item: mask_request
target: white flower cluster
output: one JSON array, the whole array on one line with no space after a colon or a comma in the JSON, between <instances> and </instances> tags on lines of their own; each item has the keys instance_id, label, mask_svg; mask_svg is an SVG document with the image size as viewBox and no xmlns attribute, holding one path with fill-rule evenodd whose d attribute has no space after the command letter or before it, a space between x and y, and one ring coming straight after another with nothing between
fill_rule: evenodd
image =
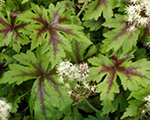
<instances>
[{"instance_id":1,"label":"white flower cluster","mask_svg":"<svg viewBox=\"0 0 150 120\"><path fill-rule=\"evenodd\" d=\"M147 103L144 103L144 105L142 105L142 107L138 109L141 110L142 116L146 116L147 112L149 116L150 114L150 95L147 95L147 96L142 99Z\"/></svg>"},{"instance_id":2,"label":"white flower cluster","mask_svg":"<svg viewBox=\"0 0 150 120\"><path fill-rule=\"evenodd\" d=\"M150 95L149 95L145 97L144 96L144 101L148 102L146 103L147 105L146 106L149 110L150 108Z\"/></svg>"},{"instance_id":3,"label":"white flower cluster","mask_svg":"<svg viewBox=\"0 0 150 120\"><path fill-rule=\"evenodd\" d=\"M8 120L10 114L9 113L11 109L11 105L4 100L6 99L1 99L0 102L0 120Z\"/></svg>"},{"instance_id":4,"label":"white flower cluster","mask_svg":"<svg viewBox=\"0 0 150 120\"><path fill-rule=\"evenodd\" d=\"M130 0L130 2L128 6L126 8L126 12L124 12L128 14L128 18L127 20L131 26L129 29L129 31L130 31L134 32L136 29L136 27L140 25L145 26L150 22L150 0Z\"/></svg>"},{"instance_id":5,"label":"white flower cluster","mask_svg":"<svg viewBox=\"0 0 150 120\"><path fill-rule=\"evenodd\" d=\"M96 87L96 85L90 86L86 79L87 79L89 75L88 76L89 72L88 65L87 63L79 64L73 64L68 61L64 62L63 60L61 63L57 65L57 72L59 76L59 80L58 78L59 83L64 84L65 88L67 88L69 95L76 96L75 94L78 94L78 96L82 96L86 94L88 94L95 91ZM81 93L82 90L82 94L83 93L85 94L80 95L77 93Z\"/></svg>"},{"instance_id":6,"label":"white flower cluster","mask_svg":"<svg viewBox=\"0 0 150 120\"><path fill-rule=\"evenodd\" d=\"M75 79L79 81L79 82L81 81L85 81L88 76L89 71L87 63L78 65L76 64L74 65L68 61L64 62L63 60L57 67L57 70L59 71L57 71L60 77L59 80L60 83L64 83L64 81L65 79L63 78L66 78L70 81L74 81Z\"/></svg>"}]
</instances>

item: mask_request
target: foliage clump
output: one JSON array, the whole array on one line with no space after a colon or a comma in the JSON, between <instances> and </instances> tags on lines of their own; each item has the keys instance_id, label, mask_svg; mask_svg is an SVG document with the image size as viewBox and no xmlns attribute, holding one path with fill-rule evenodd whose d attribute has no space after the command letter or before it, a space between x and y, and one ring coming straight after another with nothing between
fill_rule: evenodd
<instances>
[{"instance_id":1,"label":"foliage clump","mask_svg":"<svg viewBox=\"0 0 150 120\"><path fill-rule=\"evenodd\" d=\"M5 107L7 115L4 118L4 106L0 100L0 119L4 119L9 117L10 120L26 120L30 119L41 120L99 120L103 119L107 120L114 119L116 120L125 119L150 119L150 69L150 58L149 54L150 42L150 0L104 0L52 0L48 1L44 0L1 0L0 3L0 98L5 98L6 102L11 104L11 107Z\"/></svg>"}]
</instances>

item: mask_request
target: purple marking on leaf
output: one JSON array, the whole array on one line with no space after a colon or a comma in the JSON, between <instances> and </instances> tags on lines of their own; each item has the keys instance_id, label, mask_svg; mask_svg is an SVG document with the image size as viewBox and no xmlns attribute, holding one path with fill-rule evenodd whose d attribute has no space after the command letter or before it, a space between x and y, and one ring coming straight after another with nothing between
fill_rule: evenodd
<instances>
[{"instance_id":1,"label":"purple marking on leaf","mask_svg":"<svg viewBox=\"0 0 150 120\"><path fill-rule=\"evenodd\" d=\"M39 14L39 18L31 18L34 20L44 25L43 26L43 27L35 30L37 30L38 31L37 36L37 40L41 35L42 34L48 30L48 22L47 21L43 19L42 14L38 13Z\"/></svg>"},{"instance_id":2,"label":"purple marking on leaf","mask_svg":"<svg viewBox=\"0 0 150 120\"><path fill-rule=\"evenodd\" d=\"M38 96L38 98L39 98L42 111L43 114L46 118L46 111L45 110L44 99L45 101L44 96L45 91L44 84L44 79L46 79L42 76L39 78L38 84L37 88L38 86L38 92L37 90L36 96ZM36 97L35 98L36 100Z\"/></svg>"},{"instance_id":3,"label":"purple marking on leaf","mask_svg":"<svg viewBox=\"0 0 150 120\"><path fill-rule=\"evenodd\" d=\"M104 64L102 64L103 68L98 72L98 75L102 73L108 72L109 74L108 75L108 79L107 83L109 84L108 87L108 91L107 92L108 94L110 90L112 85L113 85L113 81L116 73L116 70L114 66L107 66Z\"/></svg>"},{"instance_id":4,"label":"purple marking on leaf","mask_svg":"<svg viewBox=\"0 0 150 120\"><path fill-rule=\"evenodd\" d=\"M0 23L4 26L6 27L4 29L0 29L0 33L4 33L4 38L3 36L4 40L6 38L8 33L12 31L12 29L10 25L6 22L5 21L5 20L0 17Z\"/></svg>"},{"instance_id":5,"label":"purple marking on leaf","mask_svg":"<svg viewBox=\"0 0 150 120\"><path fill-rule=\"evenodd\" d=\"M77 40L76 42L76 46L75 44L76 48L77 49L73 50L75 52L77 63L81 63L81 60L80 53L79 53L81 49L80 44Z\"/></svg>"},{"instance_id":6,"label":"purple marking on leaf","mask_svg":"<svg viewBox=\"0 0 150 120\"><path fill-rule=\"evenodd\" d=\"M107 83L109 84L107 94L108 94L110 90L112 85L113 85L113 81L115 77L116 73L116 69L115 71L114 67L110 67L112 68L108 68L111 69L109 71L110 77L109 75Z\"/></svg>"},{"instance_id":7,"label":"purple marking on leaf","mask_svg":"<svg viewBox=\"0 0 150 120\"><path fill-rule=\"evenodd\" d=\"M18 32L19 29L23 29L25 26L29 24L30 23L24 23L17 25L15 25L16 19L19 14L15 12L10 12L10 24L5 21L1 16L0 18L0 22L5 28L4 29L0 29L0 33L3 33L4 35L3 39L5 39L9 33L10 32L14 32L15 39L14 42L16 43L18 39L18 37L22 38L20 34Z\"/></svg>"},{"instance_id":8,"label":"purple marking on leaf","mask_svg":"<svg viewBox=\"0 0 150 120\"><path fill-rule=\"evenodd\" d=\"M144 75L143 75L139 72L136 71L136 69L140 68L138 67L127 67L129 68L124 67L120 67L116 69L118 70L116 71L118 71L123 74L126 74L124 75L128 78L127 79L131 81L131 76L137 76L143 78L150 79L148 78Z\"/></svg>"},{"instance_id":9,"label":"purple marking on leaf","mask_svg":"<svg viewBox=\"0 0 150 120\"><path fill-rule=\"evenodd\" d=\"M107 94L108 94L113 84L113 81L115 77L117 71L125 75L128 81L129 79L131 82L131 79L132 81L131 76L136 76L141 78L145 78L150 80L149 78L144 75L143 76L140 72L136 71L138 68L141 68L139 67L127 67L121 66L123 62L124 62L128 59L132 57L128 55L123 58L119 60L118 57L117 53L116 55L112 57L113 61L113 64L115 65L109 65L111 66L106 65L103 63L101 64L102 68L98 73L97 75L100 75L102 73L106 73L106 75L108 71L109 74L107 75L108 77L108 82L107 80L108 85L108 89Z\"/></svg>"},{"instance_id":10,"label":"purple marking on leaf","mask_svg":"<svg viewBox=\"0 0 150 120\"><path fill-rule=\"evenodd\" d=\"M130 25L129 27L126 23L125 27L122 28L120 33L119 34L115 36L114 40L116 40L121 36L127 33L128 32L127 29L129 29Z\"/></svg>"},{"instance_id":11,"label":"purple marking on leaf","mask_svg":"<svg viewBox=\"0 0 150 120\"><path fill-rule=\"evenodd\" d=\"M70 21L66 18L59 18L59 23L67 22Z\"/></svg>"},{"instance_id":12,"label":"purple marking on leaf","mask_svg":"<svg viewBox=\"0 0 150 120\"><path fill-rule=\"evenodd\" d=\"M114 37L114 40L116 40L121 36L127 33L129 28L130 28L130 25L131 27L134 23L135 22L132 23L124 21L119 22L122 24L126 23L124 24L126 25L122 28L120 33ZM129 39L132 35L132 31L131 33L128 37Z\"/></svg>"},{"instance_id":13,"label":"purple marking on leaf","mask_svg":"<svg viewBox=\"0 0 150 120\"><path fill-rule=\"evenodd\" d=\"M15 22L18 15L21 15L15 12L10 12L10 17L11 23L10 23L12 28L16 27L15 26Z\"/></svg>"},{"instance_id":14,"label":"purple marking on leaf","mask_svg":"<svg viewBox=\"0 0 150 120\"><path fill-rule=\"evenodd\" d=\"M56 83L52 76L54 74L56 74L56 70L54 69L50 70L52 71L46 72L44 71L42 67L42 62L44 61L42 61L39 63L34 63L31 61L25 61L31 64L35 69L33 72L27 73L29 72L24 72L22 69L21 73L22 71L22 74L14 76L11 77L23 76L22 77L26 76L30 76L35 77L36 80L38 77L38 84L36 85L37 91L35 95L35 96L34 100L39 99L41 106L42 113L45 117L46 116L46 112L45 108L46 109L44 104L45 98L44 99L45 95L45 94L50 97L50 95L45 88L44 82L46 81L44 80L48 80L48 81L53 87L56 91L57 92L59 93L63 101L64 101L63 95L62 94L60 90L59 89L59 84ZM28 67L30 67L29 65Z\"/></svg>"},{"instance_id":15,"label":"purple marking on leaf","mask_svg":"<svg viewBox=\"0 0 150 120\"><path fill-rule=\"evenodd\" d=\"M70 3L68 2L66 2L66 7L70 9Z\"/></svg>"},{"instance_id":16,"label":"purple marking on leaf","mask_svg":"<svg viewBox=\"0 0 150 120\"><path fill-rule=\"evenodd\" d=\"M118 58L118 54L117 54L111 58L113 58L113 63L116 67L120 67L118 66L120 65L125 61L130 58L132 57L128 55L124 57L120 60Z\"/></svg>"},{"instance_id":17,"label":"purple marking on leaf","mask_svg":"<svg viewBox=\"0 0 150 120\"><path fill-rule=\"evenodd\" d=\"M108 4L107 0L98 0L98 2L93 11L97 10L100 5L103 4L104 4L107 9L108 5Z\"/></svg>"},{"instance_id":18,"label":"purple marking on leaf","mask_svg":"<svg viewBox=\"0 0 150 120\"><path fill-rule=\"evenodd\" d=\"M73 34L71 35L79 36L75 34L71 31L73 29L64 28L60 26L57 25L63 22L68 21L70 21L66 18L63 18L59 17L59 16L58 12L60 11L56 11L54 14L54 15L50 23L50 25L42 16L42 14L38 13L39 14L39 18L31 18L34 20L44 25L43 26L43 27L36 29L38 31L37 35L37 39L44 33L48 31L48 32L50 36L50 38L48 44L49 45L53 44L54 56L56 57L57 52L58 50L57 48L58 44L63 44L63 43L59 36L57 32L58 31L63 33L64 32L68 34Z\"/></svg>"}]
</instances>

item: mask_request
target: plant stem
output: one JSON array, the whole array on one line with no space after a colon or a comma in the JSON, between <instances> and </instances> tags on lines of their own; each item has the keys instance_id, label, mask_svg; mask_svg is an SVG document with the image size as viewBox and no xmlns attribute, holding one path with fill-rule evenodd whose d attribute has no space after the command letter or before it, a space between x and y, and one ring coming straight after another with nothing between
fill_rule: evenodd
<instances>
[{"instance_id":1,"label":"plant stem","mask_svg":"<svg viewBox=\"0 0 150 120\"><path fill-rule=\"evenodd\" d=\"M99 110L94 107L84 98L83 100L87 103L88 106L96 112L99 113L101 113Z\"/></svg>"},{"instance_id":2,"label":"plant stem","mask_svg":"<svg viewBox=\"0 0 150 120\"><path fill-rule=\"evenodd\" d=\"M86 0L85 1L83 6L77 15L76 18L77 19L85 9L88 3L88 1Z\"/></svg>"}]
</instances>

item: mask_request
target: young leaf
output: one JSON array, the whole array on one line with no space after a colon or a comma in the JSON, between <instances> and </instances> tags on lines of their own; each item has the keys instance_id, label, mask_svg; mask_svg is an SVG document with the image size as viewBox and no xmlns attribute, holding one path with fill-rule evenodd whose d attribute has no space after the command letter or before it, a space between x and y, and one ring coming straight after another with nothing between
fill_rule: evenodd
<instances>
[{"instance_id":1,"label":"young leaf","mask_svg":"<svg viewBox=\"0 0 150 120\"><path fill-rule=\"evenodd\" d=\"M143 59L136 62L130 62L131 56L128 55L122 58L119 58L118 54L112 57L112 61L108 59L108 58L104 56L99 54L98 58L96 57L90 58L89 61L91 64L95 66L90 69L91 73L90 75L91 79L96 80L98 84L97 92L99 92L101 93L100 98L103 102L102 105L105 106L103 110L103 113L108 113L112 108L112 104L111 102L112 100L113 102L115 93L119 93L120 92L118 83L116 81L117 76L119 76L122 85L124 89L125 90L129 89L130 91L139 90L141 86L146 87L150 84L150 76L149 72L150 62L146 61L146 59Z\"/></svg>"},{"instance_id":2,"label":"young leaf","mask_svg":"<svg viewBox=\"0 0 150 120\"><path fill-rule=\"evenodd\" d=\"M16 12L8 11L7 14L7 20L1 12L0 15L0 40L1 38L0 42L1 42L0 46L3 46L8 45L13 46L13 49L17 52L19 52L21 48L21 44L22 45L29 43L29 40L26 35L25 29L26 25L30 24L29 23L25 23L19 20L19 16L20 14ZM23 28L23 32L22 30Z\"/></svg>"},{"instance_id":3,"label":"young leaf","mask_svg":"<svg viewBox=\"0 0 150 120\"><path fill-rule=\"evenodd\" d=\"M134 46L136 46L137 40L140 32L137 28L135 32L129 31L129 29L131 26L131 24L130 24L121 18L125 17L121 15L116 15L115 18L112 18L108 20L102 25L106 26L104 27L115 28L113 29L112 30L105 33L104 32L104 36L107 38L103 41L104 45L101 47L103 47L102 52L106 53L107 52L112 49L116 52L117 51L121 48L123 49L123 53L125 54L129 52L132 48Z\"/></svg>"},{"instance_id":4,"label":"young leaf","mask_svg":"<svg viewBox=\"0 0 150 120\"><path fill-rule=\"evenodd\" d=\"M61 55L60 53L62 49L62 48L68 50L69 52L71 48L70 41L73 40L82 41L84 42L91 43L85 36L83 32L82 33L83 28L82 27L75 24L71 20L71 14L72 12L66 10L66 2L62 2L60 3L58 2L55 8L53 4L50 4L49 9L46 9L42 7L40 8L39 6L32 4L32 9L24 15L26 20L30 20L31 22L31 23L28 29L29 29L34 32L31 35L32 41L31 45L31 49L33 49L41 45L46 43L49 50L53 49L53 53L54 59L58 56Z\"/></svg>"},{"instance_id":5,"label":"young leaf","mask_svg":"<svg viewBox=\"0 0 150 120\"><path fill-rule=\"evenodd\" d=\"M67 114L65 110L67 108L71 106L72 101L66 90L62 87L64 86L59 85L57 79L58 79L56 75L54 77L55 71L55 69L51 67L51 64L49 60L48 53L41 54L40 49L37 49L36 53L35 54L32 52L28 50L26 54L22 53L20 54L14 55L14 59L15 59L21 64L13 64L9 65L10 69L9 71L5 72L4 76L0 81L0 83L4 83L8 82L9 84L14 83L18 84L19 85L28 80L35 80L34 84L32 88L31 95L29 103L30 104L30 108L31 114L34 111L35 118L38 120L45 119L59 119L62 115L63 114ZM60 113L57 117L56 115L56 111Z\"/></svg>"}]
</instances>

